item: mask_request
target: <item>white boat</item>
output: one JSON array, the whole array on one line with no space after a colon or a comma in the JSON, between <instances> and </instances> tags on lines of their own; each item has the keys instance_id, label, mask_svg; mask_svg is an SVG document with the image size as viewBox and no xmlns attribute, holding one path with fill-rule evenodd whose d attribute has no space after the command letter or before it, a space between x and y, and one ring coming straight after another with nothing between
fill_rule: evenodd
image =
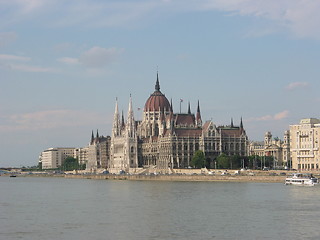
<instances>
[{"instance_id":1,"label":"white boat","mask_svg":"<svg viewBox=\"0 0 320 240\"><path fill-rule=\"evenodd\" d=\"M308 173L293 173L293 175L289 177L286 178L285 183L287 185L302 185L313 186L316 184L318 184L318 178L315 178L312 174Z\"/></svg>"}]
</instances>

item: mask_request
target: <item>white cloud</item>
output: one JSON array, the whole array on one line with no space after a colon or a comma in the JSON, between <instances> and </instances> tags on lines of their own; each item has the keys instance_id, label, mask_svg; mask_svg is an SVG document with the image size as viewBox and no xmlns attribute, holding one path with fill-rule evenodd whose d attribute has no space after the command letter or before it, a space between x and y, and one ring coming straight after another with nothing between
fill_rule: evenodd
<instances>
[{"instance_id":1,"label":"white cloud","mask_svg":"<svg viewBox=\"0 0 320 240\"><path fill-rule=\"evenodd\" d=\"M289 112L290 111L286 110L285 111L275 114L273 118L275 120L281 120L287 118L289 114Z\"/></svg>"},{"instance_id":2,"label":"white cloud","mask_svg":"<svg viewBox=\"0 0 320 240\"><path fill-rule=\"evenodd\" d=\"M280 28L290 30L295 36L302 37L320 38L320 32L317 26L320 19L319 11L320 9L320 1L306 0L254 0L208 0L206 4L203 4L203 9L208 10L215 10L215 9L232 13L236 15L245 16L252 16L258 18L269 20L270 24L265 31L271 32L270 27L272 26L277 32Z\"/></svg>"},{"instance_id":3,"label":"white cloud","mask_svg":"<svg viewBox=\"0 0 320 240\"><path fill-rule=\"evenodd\" d=\"M71 65L75 65L79 64L79 59L75 58L65 57L58 59L58 61L63 63Z\"/></svg>"},{"instance_id":4,"label":"white cloud","mask_svg":"<svg viewBox=\"0 0 320 240\"><path fill-rule=\"evenodd\" d=\"M92 48L82 54L79 59L79 62L89 67L95 68L99 68L107 65L113 62L123 51L123 49L111 48L92 47Z\"/></svg>"},{"instance_id":5,"label":"white cloud","mask_svg":"<svg viewBox=\"0 0 320 240\"><path fill-rule=\"evenodd\" d=\"M21 64L8 64L7 67L13 70L16 70L26 72L57 72L54 69L50 68L48 68L36 66Z\"/></svg>"},{"instance_id":6,"label":"white cloud","mask_svg":"<svg viewBox=\"0 0 320 240\"><path fill-rule=\"evenodd\" d=\"M14 55L2 54L0 54L0 61L30 61L31 59L32 58L19 56Z\"/></svg>"},{"instance_id":7,"label":"white cloud","mask_svg":"<svg viewBox=\"0 0 320 240\"><path fill-rule=\"evenodd\" d=\"M4 54L0 54L0 67L12 70L14 70L26 72L55 72L57 71L51 68L36 66L28 64L24 64L18 63L16 62L30 62L32 59L28 57L14 55Z\"/></svg>"},{"instance_id":8,"label":"white cloud","mask_svg":"<svg viewBox=\"0 0 320 240\"><path fill-rule=\"evenodd\" d=\"M46 16L44 23L57 26L73 26L78 25L82 27L109 27L134 25L138 22L141 24L149 23L154 18L159 18L169 14L176 14L189 12L210 11L218 11L225 12L228 16L232 15L247 16L266 20L267 24L264 26L256 26L258 33L250 32L246 36L262 35L271 33L288 31L299 37L315 38L320 39L320 30L317 25L320 21L320 1L314 0L206 0L178 0L172 1L168 0L156 1L143 0L137 1L120 1L112 0L108 1L88 0L50 1L51 0L0 0L0 8L6 9L8 13L4 14L0 19L3 24L7 24L21 22L28 18L36 18L42 14ZM256 24L256 20L251 24Z\"/></svg>"},{"instance_id":9,"label":"white cloud","mask_svg":"<svg viewBox=\"0 0 320 240\"><path fill-rule=\"evenodd\" d=\"M293 82L289 84L286 86L287 91L288 90L293 90L299 88L304 88L308 86L309 84L306 82Z\"/></svg>"},{"instance_id":10,"label":"white cloud","mask_svg":"<svg viewBox=\"0 0 320 240\"><path fill-rule=\"evenodd\" d=\"M98 123L105 121L105 117L98 115L97 113L81 111L67 110L61 109L63 110L52 110L42 111L20 114L16 114L8 116L3 116L0 120L0 131L12 131L31 130L52 129L64 127L69 127L90 125Z\"/></svg>"},{"instance_id":11,"label":"white cloud","mask_svg":"<svg viewBox=\"0 0 320 240\"><path fill-rule=\"evenodd\" d=\"M76 64L81 64L86 67L90 69L97 69L102 68L111 64L121 55L124 50L123 49L115 48L116 47L108 48L104 48L96 46L95 46L86 51L81 54L79 58L75 58L65 57L58 59L58 61L67 64L71 65L71 64L75 65Z\"/></svg>"},{"instance_id":12,"label":"white cloud","mask_svg":"<svg viewBox=\"0 0 320 240\"><path fill-rule=\"evenodd\" d=\"M246 120L247 122L262 121L276 121L284 119L288 117L289 113L289 111L288 110L284 110L284 111L277 113L273 115L267 115L259 117L251 118Z\"/></svg>"}]
</instances>

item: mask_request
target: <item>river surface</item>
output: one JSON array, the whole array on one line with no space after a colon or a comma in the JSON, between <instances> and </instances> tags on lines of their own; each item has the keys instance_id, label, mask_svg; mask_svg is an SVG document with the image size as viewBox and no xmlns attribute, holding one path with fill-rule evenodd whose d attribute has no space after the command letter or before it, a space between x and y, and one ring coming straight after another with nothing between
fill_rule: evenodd
<instances>
[{"instance_id":1,"label":"river surface","mask_svg":"<svg viewBox=\"0 0 320 240\"><path fill-rule=\"evenodd\" d=\"M37 240L54 239L78 240L127 239L139 240L204 239L320 239L320 187L286 186L280 183L237 183L205 182L180 182L101 180L23 177L12 178L0 177L0 240L23 239Z\"/></svg>"}]
</instances>

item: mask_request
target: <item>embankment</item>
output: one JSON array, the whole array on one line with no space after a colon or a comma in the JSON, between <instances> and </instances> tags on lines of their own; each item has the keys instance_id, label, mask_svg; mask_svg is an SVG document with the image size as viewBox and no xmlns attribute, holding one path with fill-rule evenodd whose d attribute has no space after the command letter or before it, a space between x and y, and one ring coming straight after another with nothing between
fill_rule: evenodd
<instances>
[{"instance_id":1,"label":"embankment","mask_svg":"<svg viewBox=\"0 0 320 240\"><path fill-rule=\"evenodd\" d=\"M211 175L111 175L113 174L107 175L73 175L65 175L66 178L84 179L117 180L122 180L145 181L201 181L224 182L255 182L276 183L274 182L284 183L286 176L256 176L236 175L238 176L232 175L223 176Z\"/></svg>"}]
</instances>

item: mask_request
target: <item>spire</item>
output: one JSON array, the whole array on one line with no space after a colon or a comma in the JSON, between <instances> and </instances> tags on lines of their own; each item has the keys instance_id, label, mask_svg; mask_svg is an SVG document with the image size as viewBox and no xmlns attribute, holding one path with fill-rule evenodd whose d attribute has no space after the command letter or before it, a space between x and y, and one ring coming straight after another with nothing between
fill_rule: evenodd
<instances>
[{"instance_id":1,"label":"spire","mask_svg":"<svg viewBox=\"0 0 320 240\"><path fill-rule=\"evenodd\" d=\"M115 110L113 122L113 126L112 130L113 136L119 136L120 132L120 118L118 108L118 99L116 98Z\"/></svg>"},{"instance_id":2,"label":"spire","mask_svg":"<svg viewBox=\"0 0 320 240\"><path fill-rule=\"evenodd\" d=\"M189 101L188 103L188 114L190 115L191 114L190 103Z\"/></svg>"},{"instance_id":3,"label":"spire","mask_svg":"<svg viewBox=\"0 0 320 240\"><path fill-rule=\"evenodd\" d=\"M90 144L92 145L94 141L94 134L92 129L91 141Z\"/></svg>"},{"instance_id":4,"label":"spire","mask_svg":"<svg viewBox=\"0 0 320 240\"><path fill-rule=\"evenodd\" d=\"M99 136L98 129L97 130L96 137L98 140Z\"/></svg>"},{"instance_id":5,"label":"spire","mask_svg":"<svg viewBox=\"0 0 320 240\"><path fill-rule=\"evenodd\" d=\"M241 116L240 129L243 129L243 123L242 118Z\"/></svg>"},{"instance_id":6,"label":"spire","mask_svg":"<svg viewBox=\"0 0 320 240\"><path fill-rule=\"evenodd\" d=\"M196 122L197 126L200 126L198 127L202 126L202 122L201 117L200 108L199 99L198 101L197 111L196 118Z\"/></svg>"},{"instance_id":7,"label":"spire","mask_svg":"<svg viewBox=\"0 0 320 240\"><path fill-rule=\"evenodd\" d=\"M135 133L135 123L133 110L132 105L132 98L130 93L129 107L128 108L127 121L126 130L128 131L126 131L130 137L134 137Z\"/></svg>"},{"instance_id":8,"label":"spire","mask_svg":"<svg viewBox=\"0 0 320 240\"><path fill-rule=\"evenodd\" d=\"M171 97L170 108L170 112L173 113L173 108L172 99Z\"/></svg>"},{"instance_id":9,"label":"spire","mask_svg":"<svg viewBox=\"0 0 320 240\"><path fill-rule=\"evenodd\" d=\"M160 91L160 86L159 82L158 71L157 72L157 78L155 88L156 91Z\"/></svg>"},{"instance_id":10,"label":"spire","mask_svg":"<svg viewBox=\"0 0 320 240\"><path fill-rule=\"evenodd\" d=\"M122 112L122 118L121 123L121 127L122 129L125 125L124 116L123 110Z\"/></svg>"},{"instance_id":11,"label":"spire","mask_svg":"<svg viewBox=\"0 0 320 240\"><path fill-rule=\"evenodd\" d=\"M233 118L231 118L231 128L235 127L234 126L233 122Z\"/></svg>"}]
</instances>

